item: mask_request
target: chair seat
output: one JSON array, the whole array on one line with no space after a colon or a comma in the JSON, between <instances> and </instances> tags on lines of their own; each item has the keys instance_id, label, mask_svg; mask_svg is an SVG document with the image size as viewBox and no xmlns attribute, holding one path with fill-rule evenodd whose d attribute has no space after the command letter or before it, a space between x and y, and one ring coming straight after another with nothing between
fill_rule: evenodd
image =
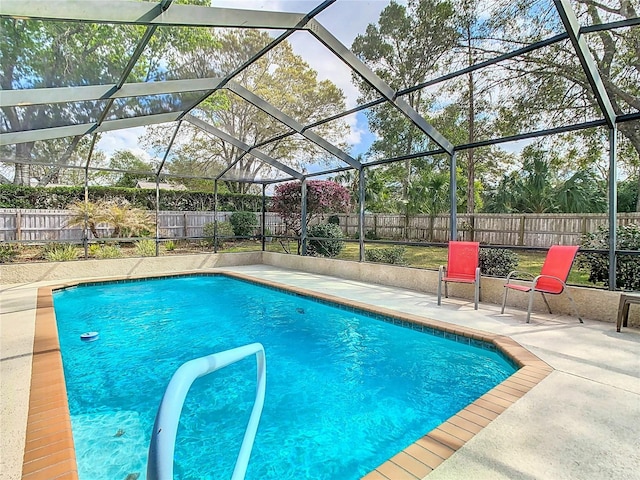
<instances>
[{"instance_id":1,"label":"chair seat","mask_svg":"<svg viewBox=\"0 0 640 480\"><path fill-rule=\"evenodd\" d=\"M450 282L469 283L475 283L475 277L452 277L444 276L442 280L446 282Z\"/></svg>"},{"instance_id":2,"label":"chair seat","mask_svg":"<svg viewBox=\"0 0 640 480\"><path fill-rule=\"evenodd\" d=\"M516 284L507 284L506 283L505 288L510 288L516 290L518 290L524 292L528 292L532 290L531 286Z\"/></svg>"},{"instance_id":3,"label":"chair seat","mask_svg":"<svg viewBox=\"0 0 640 480\"><path fill-rule=\"evenodd\" d=\"M551 308L544 294L550 294L557 295L565 292L580 322L583 323L577 308L569 291L565 288L567 279L579 248L577 245L553 245L549 249L542 267L540 274L531 280L518 279L520 283L515 284L511 283L505 284L501 313L504 313L507 300L507 295L510 290L515 290L528 293L529 299L527 313L527 323L529 323L534 299L534 292L540 292L550 314ZM507 275L507 283L511 280L512 276L519 272L513 271Z\"/></svg>"}]
</instances>

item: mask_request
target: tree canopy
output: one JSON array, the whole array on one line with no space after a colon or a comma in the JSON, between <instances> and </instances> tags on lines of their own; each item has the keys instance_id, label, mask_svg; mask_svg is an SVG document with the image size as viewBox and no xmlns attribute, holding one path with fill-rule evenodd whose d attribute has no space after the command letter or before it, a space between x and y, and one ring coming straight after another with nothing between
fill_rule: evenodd
<instances>
[{"instance_id":1,"label":"tree canopy","mask_svg":"<svg viewBox=\"0 0 640 480\"><path fill-rule=\"evenodd\" d=\"M316 72L298 55L294 54L290 44L284 41L237 75L235 81L304 125L335 114L345 109L344 94L328 80L318 80ZM281 123L232 92L220 90L210 101L200 106L197 111L198 116L248 145L259 145L288 131ZM210 175L235 164L228 176L250 181L274 172L270 166L252 155L247 155L240 149L191 126L186 126L181 130L182 138L174 153L178 158L195 160L200 163L199 171ZM257 31L230 30L216 37L216 48L204 50L200 45L194 45L192 55L196 58L206 58L207 62L194 62L187 68L191 77L216 77L232 70L271 40L269 33ZM299 135L293 135L264 144L259 149L272 158L300 170L305 163L328 157L326 153ZM349 128L342 121L318 129L316 133L337 144L341 143ZM168 133L166 128L152 127L147 142L153 145L166 145ZM244 193L249 184L231 181L226 182L232 192ZM180 163L167 165L167 170L172 172Z\"/></svg>"}]
</instances>

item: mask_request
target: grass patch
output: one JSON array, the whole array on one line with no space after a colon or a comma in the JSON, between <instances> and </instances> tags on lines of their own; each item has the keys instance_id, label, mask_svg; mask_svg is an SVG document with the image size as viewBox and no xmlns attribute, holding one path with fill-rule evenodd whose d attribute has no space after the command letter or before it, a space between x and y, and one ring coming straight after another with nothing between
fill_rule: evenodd
<instances>
[{"instance_id":1,"label":"grass patch","mask_svg":"<svg viewBox=\"0 0 640 480\"><path fill-rule=\"evenodd\" d=\"M440 265L446 265L447 259L447 249L443 247L436 247L406 246L404 253L405 266L437 270ZM519 260L517 269L535 275L539 274L546 255L545 251L537 252L516 250ZM16 249L16 254L4 261L8 263L26 263L47 261L42 257L43 246L19 245ZM213 253L213 248L198 242L176 242L174 248L170 252L165 249L161 250L161 255L179 255L199 253ZM261 250L261 240L245 240L234 242L227 242L223 248L219 248L218 252L245 252ZM589 280L589 272L578 267L576 262L571 270L568 280L569 284L584 286L594 286ZM271 252L286 253L285 246L292 255L297 253L297 241L275 240L266 244L266 250ZM345 246L339 255L335 258L343 260L359 261L359 242L345 242ZM135 249L133 244L122 244L118 250L117 255L104 255L104 258L125 257L139 256ZM392 245L378 244L366 244L366 250L388 248ZM90 246L90 255L95 258L102 258L93 250L98 246ZM76 253L78 257L83 258L79 248ZM594 285L601 288L605 285L601 282Z\"/></svg>"},{"instance_id":2,"label":"grass patch","mask_svg":"<svg viewBox=\"0 0 640 480\"><path fill-rule=\"evenodd\" d=\"M447 259L447 249L442 247L434 247L406 246L404 258L407 266L437 270L440 265L446 265ZM532 251L516 251L519 261L517 269L531 274L535 276L539 274L546 255L545 251L538 252ZM569 284L588 286L593 286L593 283L589 282L589 276L588 272L578 268L575 262L568 279ZM357 260L359 255L359 245L356 243L347 243L343 251L337 258L347 260ZM365 250L384 248L389 246L383 245L366 245Z\"/></svg>"}]
</instances>

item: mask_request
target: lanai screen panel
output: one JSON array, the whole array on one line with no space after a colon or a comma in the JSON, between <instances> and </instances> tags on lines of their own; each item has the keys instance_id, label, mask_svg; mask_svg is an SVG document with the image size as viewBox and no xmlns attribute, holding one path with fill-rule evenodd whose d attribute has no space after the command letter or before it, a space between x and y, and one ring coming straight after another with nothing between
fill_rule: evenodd
<instances>
[{"instance_id":1,"label":"lanai screen panel","mask_svg":"<svg viewBox=\"0 0 640 480\"><path fill-rule=\"evenodd\" d=\"M235 94L226 89L210 96L224 82L220 77L235 72L284 30L160 26L149 36L155 27L74 22L46 22L17 19L31 32L29 48L43 49L44 55L32 55L25 50L32 63L15 61L22 71L21 79L12 83L12 88L103 85L125 82L163 83L171 80L185 81L169 93L144 92L115 100L107 112L104 97L78 102L51 100L46 116L50 126L89 126L74 131L75 136L90 133L96 123L98 132L129 126L181 118L181 114L201 101L210 121L217 127ZM412 7L383 2L364 6L338 0L316 18L347 47L352 47L361 60L391 86L401 100L405 100L437 128L441 123L443 112L461 100L461 92L452 78L438 83L446 92L438 91L435 103L414 101L421 86L441 76L529 45L536 41L567 36L553 1L544 0L513 4L483 5L452 26L450 19L406 29L414 18L401 10ZM541 128L563 128L573 122L602 118L587 102L588 91L577 92L568 87L553 92L557 99L569 99L580 114L553 116L560 102L542 108L544 114L523 126L505 116L499 105L512 105L516 94L535 84L538 78L523 70L536 54L528 52L517 58L521 62L507 61L486 69L486 83L478 85L497 106L499 112L489 111L476 114L477 123L503 120L514 134L530 134ZM398 120L397 139L386 130L387 150L374 152L373 159L401 158L438 148L424 133L388 102L369 108L383 110L378 119ZM380 98L379 92L351 71L325 48L332 60L326 63L335 69L334 81L345 93L345 107ZM613 84L626 94L620 102L620 113L637 113L638 107L628 95L633 94L637 78L632 62L622 55L614 61ZM295 53L308 60L312 72L330 79L314 56L315 46L325 47L316 39L320 26L297 32L288 39ZM538 53L572 67L571 80L576 84L587 85L570 43L555 42ZM571 1L583 26L628 19L631 14L599 8L599 18L588 10L585 0ZM351 155L356 154L355 142L350 143L323 130L343 131L340 119L310 128ZM262 68L259 61L229 80L228 89L236 82L262 98L265 86L249 77ZM304 116L282 93L283 100L277 109L305 126L305 117L315 121L329 113L319 107ZM372 32L397 47L397 61L369 54ZM290 134L297 129L285 124L279 133L246 144L252 147L290 141L301 143L300 134ZM9 119L5 112L2 133L26 131L34 128ZM384 16L400 12L404 17L398 24L386 23L368 29L367 24L377 23L382 11ZM142 37L148 40L128 75L125 67ZM467 142L462 134L447 131L445 136L458 146ZM599 49L597 32L586 34L597 60ZM19 105L10 108L24 116L33 116L32 105ZM309 171L316 160L310 156L297 161L300 168ZM316 4L282 4L282 8L299 7L298 12L305 13ZM509 74L518 78L510 89L501 88L502 82ZM472 137L481 141L494 139L495 132L486 131ZM352 90L344 78L345 72L354 78L359 89ZM288 47L283 43L267 54L276 57ZM366 134L374 138L381 131L373 123ZM357 128L361 127L364 111L355 114ZM214 2L214 6L238 7L235 3ZM231 48L241 36L255 41L237 43L238 48ZM263 111L251 116L271 122ZM638 23L618 31L634 31ZM435 39L454 42L435 45ZM153 117L163 112L174 116ZM406 136L419 140L406 143ZM431 84L421 91L432 92ZM210 81L203 90L202 79ZM243 117L234 113L233 122ZM354 18L354 8L361 13ZM87 60L71 62L70 58Z\"/></svg>"},{"instance_id":2,"label":"lanai screen panel","mask_svg":"<svg viewBox=\"0 0 640 480\"><path fill-rule=\"evenodd\" d=\"M525 135L602 119L602 115L595 104L585 75L573 53L571 43L567 40L539 49L533 53L488 66L475 72L439 82L422 90L424 97L433 99L432 110L429 115L437 125L439 121L455 126L455 130L447 130L448 135L459 145L467 144L516 135Z\"/></svg>"},{"instance_id":3,"label":"lanai screen panel","mask_svg":"<svg viewBox=\"0 0 640 480\"><path fill-rule=\"evenodd\" d=\"M284 31L277 30L198 27L170 27L162 26L157 29L127 81L136 81L142 72L145 81L180 80L225 77L241 67Z\"/></svg>"},{"instance_id":4,"label":"lanai screen panel","mask_svg":"<svg viewBox=\"0 0 640 480\"><path fill-rule=\"evenodd\" d=\"M251 154L245 154L235 162L231 168L220 177L220 180L228 182L238 182L251 184L274 183L297 180L285 172L275 168Z\"/></svg>"},{"instance_id":5,"label":"lanai screen panel","mask_svg":"<svg viewBox=\"0 0 640 480\"><path fill-rule=\"evenodd\" d=\"M600 75L606 85L610 85L609 90L614 110L619 114L639 113L640 109L640 24L632 27L621 28L608 32L595 32L586 34L585 38L589 49L593 52Z\"/></svg>"}]
</instances>

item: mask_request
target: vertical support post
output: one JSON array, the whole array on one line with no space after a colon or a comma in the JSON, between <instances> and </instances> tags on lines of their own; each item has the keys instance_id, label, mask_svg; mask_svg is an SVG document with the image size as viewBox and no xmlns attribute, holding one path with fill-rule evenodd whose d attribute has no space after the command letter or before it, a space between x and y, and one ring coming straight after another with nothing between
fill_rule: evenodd
<instances>
[{"instance_id":1,"label":"vertical support post","mask_svg":"<svg viewBox=\"0 0 640 480\"><path fill-rule=\"evenodd\" d=\"M88 172L89 166L92 156L97 138L97 134L94 133L93 135L84 170L84 196L85 210L84 219L83 240L84 256L85 260L88 259L88 239L89 233L88 220L88 204L89 200L88 183Z\"/></svg>"},{"instance_id":2,"label":"vertical support post","mask_svg":"<svg viewBox=\"0 0 640 480\"><path fill-rule=\"evenodd\" d=\"M162 160L155 173L156 183L156 206L155 223L156 231L155 235L156 251L156 257L159 256L159 207L159 180L161 172L165 164L174 142L183 120L180 120L177 125L173 133L164 155ZM166 9L171 1L166 1L162 3L167 3Z\"/></svg>"},{"instance_id":3,"label":"vertical support post","mask_svg":"<svg viewBox=\"0 0 640 480\"><path fill-rule=\"evenodd\" d=\"M450 233L449 238L454 242L457 238L457 201L456 164L456 152L454 151L450 156Z\"/></svg>"},{"instance_id":4,"label":"vertical support post","mask_svg":"<svg viewBox=\"0 0 640 480\"><path fill-rule=\"evenodd\" d=\"M615 124L609 130L609 196L608 203L609 207L608 211L609 217L609 290L616 290L616 268L617 260L616 256L617 240L617 172L616 166L617 156L617 128Z\"/></svg>"},{"instance_id":5,"label":"vertical support post","mask_svg":"<svg viewBox=\"0 0 640 480\"><path fill-rule=\"evenodd\" d=\"M262 196L261 217L261 221L262 243L262 251L265 251L266 247L266 222L265 218L266 214L266 184L262 184Z\"/></svg>"},{"instance_id":6,"label":"vertical support post","mask_svg":"<svg viewBox=\"0 0 640 480\"><path fill-rule=\"evenodd\" d=\"M158 257L159 255L159 210L160 206L159 204L160 200L159 189L159 176L160 175L156 174L156 181L155 204L155 208L156 206L155 213L155 256Z\"/></svg>"},{"instance_id":7,"label":"vertical support post","mask_svg":"<svg viewBox=\"0 0 640 480\"><path fill-rule=\"evenodd\" d=\"M359 243L359 261L362 262L365 260L364 231L365 215L365 174L364 169L362 166L358 171L359 178L358 182L359 194L358 196L359 200L358 233Z\"/></svg>"},{"instance_id":8,"label":"vertical support post","mask_svg":"<svg viewBox=\"0 0 640 480\"><path fill-rule=\"evenodd\" d=\"M301 244L301 255L306 257L307 243L307 226L306 222L307 214L307 182L306 178L303 178L301 184L301 236L300 240Z\"/></svg>"},{"instance_id":9,"label":"vertical support post","mask_svg":"<svg viewBox=\"0 0 640 480\"><path fill-rule=\"evenodd\" d=\"M83 240L84 260L88 259L88 196L88 166L89 162L88 160L84 170L84 199L85 209L84 216L83 235L82 242Z\"/></svg>"},{"instance_id":10,"label":"vertical support post","mask_svg":"<svg viewBox=\"0 0 640 480\"><path fill-rule=\"evenodd\" d=\"M214 253L217 253L217 249L218 243L217 238L218 234L217 229L218 222L217 221L217 216L218 194L218 181L217 178L214 182L214 241Z\"/></svg>"}]
</instances>

